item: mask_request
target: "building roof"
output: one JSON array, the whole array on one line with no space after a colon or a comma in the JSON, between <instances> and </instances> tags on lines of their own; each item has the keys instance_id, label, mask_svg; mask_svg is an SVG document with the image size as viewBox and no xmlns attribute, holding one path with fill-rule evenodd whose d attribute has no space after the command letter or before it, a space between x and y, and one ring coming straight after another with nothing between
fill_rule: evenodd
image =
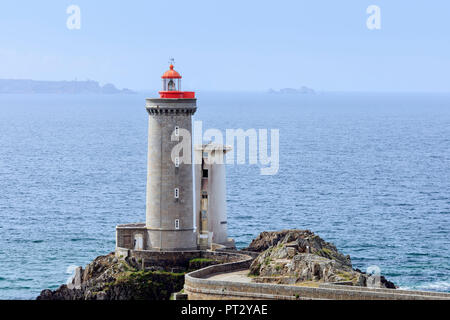
<instances>
[{"instance_id":1,"label":"building roof","mask_svg":"<svg viewBox=\"0 0 450 320\"><path fill-rule=\"evenodd\" d=\"M180 74L176 71L175 72L174 67L171 63L170 68L171 69L167 71L163 74L162 79L180 79L182 78Z\"/></svg>"}]
</instances>

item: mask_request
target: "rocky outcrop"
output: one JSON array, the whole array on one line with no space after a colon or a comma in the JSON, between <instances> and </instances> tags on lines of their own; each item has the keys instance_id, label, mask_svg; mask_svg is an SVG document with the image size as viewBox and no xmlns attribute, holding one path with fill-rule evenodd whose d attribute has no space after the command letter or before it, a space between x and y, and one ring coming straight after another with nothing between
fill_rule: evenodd
<instances>
[{"instance_id":1,"label":"rocky outcrop","mask_svg":"<svg viewBox=\"0 0 450 320\"><path fill-rule=\"evenodd\" d=\"M174 273L165 271L158 267L141 270L141 264L135 258L117 259L112 252L111 254L98 257L84 269L80 267L76 269L75 275L71 283L61 286L55 291L47 290L43 290L37 299L40 300L165 300L169 299L171 294L181 290L184 284L184 273Z\"/></svg>"},{"instance_id":2,"label":"rocky outcrop","mask_svg":"<svg viewBox=\"0 0 450 320\"><path fill-rule=\"evenodd\" d=\"M62 285L56 290L43 290L37 299L42 300L164 300L169 299L172 293L179 292L184 286L184 275L188 272L216 264L228 263L241 260L241 256L237 254L206 251L200 252L188 252L167 252L163 253L159 252L144 257L137 255L125 255L111 253L107 255L98 257L84 268L78 266L72 279L69 284Z\"/></svg>"},{"instance_id":3,"label":"rocky outcrop","mask_svg":"<svg viewBox=\"0 0 450 320\"><path fill-rule=\"evenodd\" d=\"M286 284L297 284L307 282L323 282L332 283L339 282L359 286L395 288L394 284L386 280L383 276L369 275L358 270L352 268L350 256L341 254L334 245L325 241L309 230L284 230L276 232L263 232L244 250L260 252L262 253L254 260L250 268L250 272L255 282L266 282Z\"/></svg>"},{"instance_id":4,"label":"rocky outcrop","mask_svg":"<svg viewBox=\"0 0 450 320\"><path fill-rule=\"evenodd\" d=\"M155 266L156 260L150 265L133 257L118 258L112 253L107 255L98 257L84 268L78 267L72 280L69 284L60 286L57 290L43 290L37 299L42 300L160 300L169 299L172 293L180 291L184 284L184 276L186 272L207 267L211 265L232 262L237 258L230 255L220 255L210 254L205 257L191 258L182 263L168 262L163 259ZM388 281L382 276L375 276L366 274L357 269L353 269L350 256L340 253L333 244L325 241L309 230L285 230L276 232L263 232L243 251L259 253L251 265L250 274L255 282L287 284L324 283L334 283L338 282L350 285L373 287L395 288L394 284Z\"/></svg>"}]
</instances>

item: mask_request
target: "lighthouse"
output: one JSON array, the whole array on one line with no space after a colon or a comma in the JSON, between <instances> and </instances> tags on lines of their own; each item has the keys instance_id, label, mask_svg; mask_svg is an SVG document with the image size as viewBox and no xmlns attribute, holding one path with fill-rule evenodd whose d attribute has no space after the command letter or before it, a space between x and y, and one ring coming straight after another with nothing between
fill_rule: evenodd
<instances>
[{"instance_id":1,"label":"lighthouse","mask_svg":"<svg viewBox=\"0 0 450 320\"><path fill-rule=\"evenodd\" d=\"M197 240L194 232L193 203L193 180L192 157L186 161L186 155L172 158L172 150L181 140L180 134L181 130L189 132L192 137L192 116L196 111L196 103L195 92L181 91L181 76L171 63L169 70L162 75L162 89L159 93L159 98L146 99L146 109L148 113L148 163L146 201L146 222L145 226L147 234L145 247L155 250L191 250L197 248ZM192 147L189 140L189 155Z\"/></svg>"},{"instance_id":2,"label":"lighthouse","mask_svg":"<svg viewBox=\"0 0 450 320\"><path fill-rule=\"evenodd\" d=\"M194 166L192 159L192 117L197 109L195 92L181 90L181 77L172 64L162 76L162 87L158 98L146 98L146 108L148 116L148 149L146 199L146 222L124 224L116 226L116 256L121 257L132 256L155 263L154 254L176 254L172 257L182 257L182 253L221 247L234 248L234 240L227 237L226 189L225 184L225 165L220 161L209 161L216 158L221 159L230 148L226 146L209 144L196 146L194 153L196 161ZM194 202L196 209L196 217L194 220ZM195 171L195 181L193 176Z\"/></svg>"}]
</instances>

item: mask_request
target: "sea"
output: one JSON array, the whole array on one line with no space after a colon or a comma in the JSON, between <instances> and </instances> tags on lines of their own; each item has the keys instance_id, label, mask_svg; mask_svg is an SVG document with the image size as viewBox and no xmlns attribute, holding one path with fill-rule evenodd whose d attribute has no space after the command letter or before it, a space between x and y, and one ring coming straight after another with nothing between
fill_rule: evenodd
<instances>
[{"instance_id":1,"label":"sea","mask_svg":"<svg viewBox=\"0 0 450 320\"><path fill-rule=\"evenodd\" d=\"M401 288L450 292L450 94L363 93L274 94L253 92L198 92L198 109L193 120L202 121L203 129L232 129L279 130L279 171L273 175L261 175L261 163L228 164L226 168L228 230L238 247L243 248L262 231L299 228L311 230L346 254L350 255L355 268L377 270ZM98 256L113 252L115 245L115 228L117 224L145 221L145 206L147 155L147 116L144 99L157 93L131 95L0 95L0 299L35 299L44 288L55 289L70 278L76 266L84 266Z\"/></svg>"}]
</instances>

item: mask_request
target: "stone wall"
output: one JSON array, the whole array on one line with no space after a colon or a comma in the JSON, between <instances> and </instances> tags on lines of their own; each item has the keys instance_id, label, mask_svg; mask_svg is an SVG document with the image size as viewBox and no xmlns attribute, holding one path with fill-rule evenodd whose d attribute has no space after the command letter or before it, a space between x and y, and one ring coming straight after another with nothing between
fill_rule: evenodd
<instances>
[{"instance_id":1,"label":"stone wall","mask_svg":"<svg viewBox=\"0 0 450 320\"><path fill-rule=\"evenodd\" d=\"M128 224L120 225L116 226L116 247L120 248L131 249L135 248L134 240L136 235L142 235L143 239L144 246L147 241L147 230L144 223L135 223L133 224Z\"/></svg>"},{"instance_id":2,"label":"stone wall","mask_svg":"<svg viewBox=\"0 0 450 320\"><path fill-rule=\"evenodd\" d=\"M196 258L211 259L224 264L232 262L238 262L242 259L242 255L235 253L227 252L194 250L190 251L162 251L140 250L135 250L124 248L116 248L116 256L124 258L127 257L134 257L146 267L157 266L164 267L188 269L189 261Z\"/></svg>"}]
</instances>

